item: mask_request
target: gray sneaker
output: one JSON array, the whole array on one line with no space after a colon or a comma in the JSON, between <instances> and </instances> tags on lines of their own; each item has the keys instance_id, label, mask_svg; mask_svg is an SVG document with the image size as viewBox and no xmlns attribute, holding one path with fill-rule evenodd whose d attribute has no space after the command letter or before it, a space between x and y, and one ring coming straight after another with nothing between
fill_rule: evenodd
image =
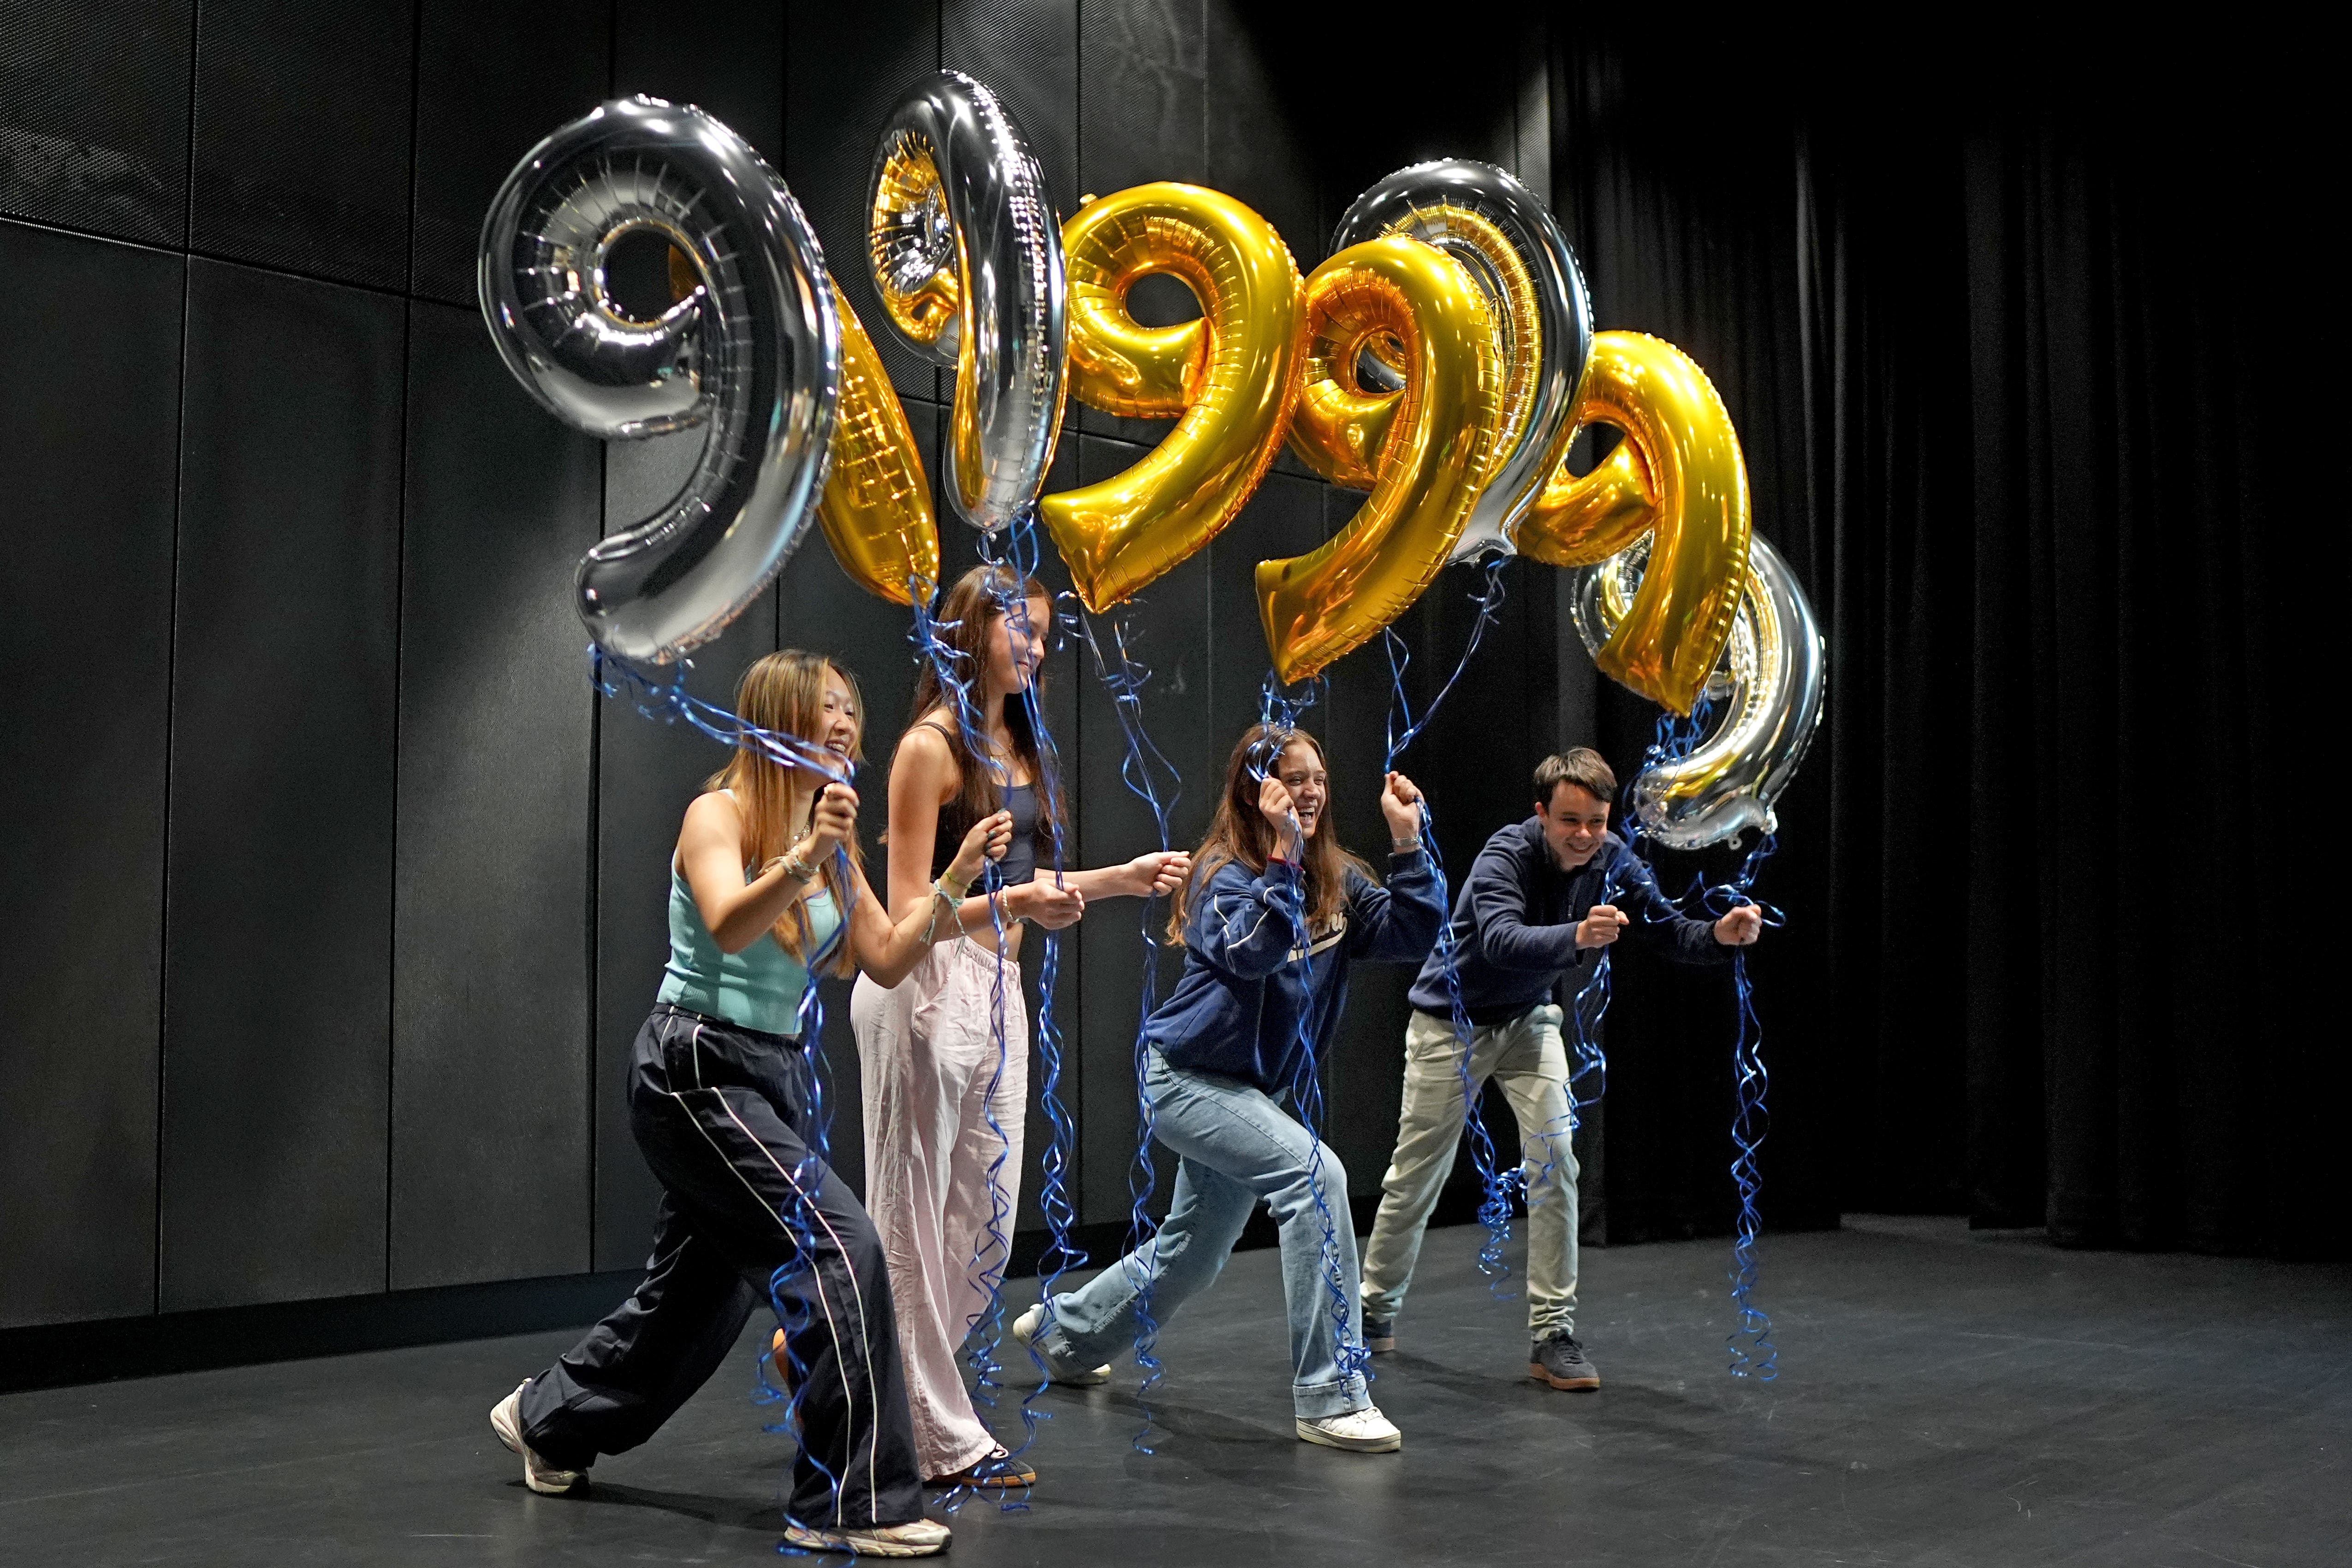
<instances>
[{"instance_id":1,"label":"gray sneaker","mask_svg":"<svg viewBox=\"0 0 2352 1568\"><path fill-rule=\"evenodd\" d=\"M1392 1352L1396 1349L1395 1321L1393 1318L1379 1318L1367 1314L1363 1321L1363 1338L1367 1351L1377 1354Z\"/></svg>"},{"instance_id":2,"label":"gray sneaker","mask_svg":"<svg viewBox=\"0 0 2352 1568\"><path fill-rule=\"evenodd\" d=\"M1596 1368L1585 1358L1582 1348L1572 1335L1559 1334L1537 1342L1531 1346L1529 1370L1531 1376L1557 1390L1583 1391L1597 1390L1601 1384Z\"/></svg>"}]
</instances>

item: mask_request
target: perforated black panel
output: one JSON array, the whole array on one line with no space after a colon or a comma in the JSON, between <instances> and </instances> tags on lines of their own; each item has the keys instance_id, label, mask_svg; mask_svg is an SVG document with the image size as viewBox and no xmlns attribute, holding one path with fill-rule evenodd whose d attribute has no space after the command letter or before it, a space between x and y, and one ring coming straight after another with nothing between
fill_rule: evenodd
<instances>
[{"instance_id":1,"label":"perforated black panel","mask_svg":"<svg viewBox=\"0 0 2352 1568\"><path fill-rule=\"evenodd\" d=\"M568 24L552 19L546 7L521 0L425 0L421 13L415 122L415 180L411 290L422 296L470 305L474 302L476 251L485 212L501 180L531 146L557 127L592 110L607 96L611 43L601 12Z\"/></svg>"},{"instance_id":2,"label":"perforated black panel","mask_svg":"<svg viewBox=\"0 0 2352 1568\"><path fill-rule=\"evenodd\" d=\"M414 15L409 5L318 5L304 0L205 0L197 26L189 244L197 251L379 288L398 289L405 283L409 240Z\"/></svg>"},{"instance_id":3,"label":"perforated black panel","mask_svg":"<svg viewBox=\"0 0 2352 1568\"><path fill-rule=\"evenodd\" d=\"M866 274L865 249L866 180L882 119L907 86L940 67L936 0L889 0L847 6L828 0L793 0L788 8L786 178L818 234L833 275L873 338L900 395L935 402L940 391L930 365L902 348L889 331Z\"/></svg>"},{"instance_id":4,"label":"perforated black panel","mask_svg":"<svg viewBox=\"0 0 2352 1568\"><path fill-rule=\"evenodd\" d=\"M190 59L195 6L187 0L0 0L0 212L152 243L182 244L186 226Z\"/></svg>"}]
</instances>

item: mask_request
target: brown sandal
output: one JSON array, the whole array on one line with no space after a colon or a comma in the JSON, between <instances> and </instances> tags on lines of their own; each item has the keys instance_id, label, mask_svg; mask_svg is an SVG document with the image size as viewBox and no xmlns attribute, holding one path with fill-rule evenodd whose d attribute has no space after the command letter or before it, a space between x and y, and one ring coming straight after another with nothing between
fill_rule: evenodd
<instances>
[{"instance_id":1,"label":"brown sandal","mask_svg":"<svg viewBox=\"0 0 2352 1568\"><path fill-rule=\"evenodd\" d=\"M950 1488L955 1487L998 1489L1034 1486L1037 1478L1034 1471L1024 1464L1013 1460L1007 1450L1000 1447L995 1451L960 1471L925 1480L928 1486Z\"/></svg>"}]
</instances>

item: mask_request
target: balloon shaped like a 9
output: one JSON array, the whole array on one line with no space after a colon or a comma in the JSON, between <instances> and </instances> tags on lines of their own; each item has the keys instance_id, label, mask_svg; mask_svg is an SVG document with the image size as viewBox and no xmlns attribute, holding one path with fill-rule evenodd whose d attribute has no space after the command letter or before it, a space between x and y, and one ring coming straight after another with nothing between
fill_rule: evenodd
<instances>
[{"instance_id":1,"label":"balloon shaped like a 9","mask_svg":"<svg viewBox=\"0 0 2352 1568\"><path fill-rule=\"evenodd\" d=\"M709 431L694 471L678 494L656 516L591 548L576 569L576 607L597 644L622 658L667 665L718 635L771 581L804 538L824 473L840 381L840 322L815 238L784 184L735 133L700 110L640 97L612 101L557 131L530 151L499 187L485 219L478 269L480 302L500 355L525 389L564 423L607 439L640 439L702 426ZM660 236L684 262L690 288L652 320L633 316L609 291L605 264L615 244L641 231Z\"/></svg>"}]
</instances>

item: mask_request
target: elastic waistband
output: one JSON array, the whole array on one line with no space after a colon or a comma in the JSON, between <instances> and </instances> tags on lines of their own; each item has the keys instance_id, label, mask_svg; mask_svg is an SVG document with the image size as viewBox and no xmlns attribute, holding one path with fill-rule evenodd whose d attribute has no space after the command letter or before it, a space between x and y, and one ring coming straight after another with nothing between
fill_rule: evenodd
<instances>
[{"instance_id":1,"label":"elastic waistband","mask_svg":"<svg viewBox=\"0 0 2352 1568\"><path fill-rule=\"evenodd\" d=\"M727 1018L703 1014L668 1003L656 1003L654 1009L656 1015L686 1018L705 1026L723 1029L758 1043L780 1047L798 1047L802 1043L800 1036L779 1034L754 1028Z\"/></svg>"}]
</instances>

